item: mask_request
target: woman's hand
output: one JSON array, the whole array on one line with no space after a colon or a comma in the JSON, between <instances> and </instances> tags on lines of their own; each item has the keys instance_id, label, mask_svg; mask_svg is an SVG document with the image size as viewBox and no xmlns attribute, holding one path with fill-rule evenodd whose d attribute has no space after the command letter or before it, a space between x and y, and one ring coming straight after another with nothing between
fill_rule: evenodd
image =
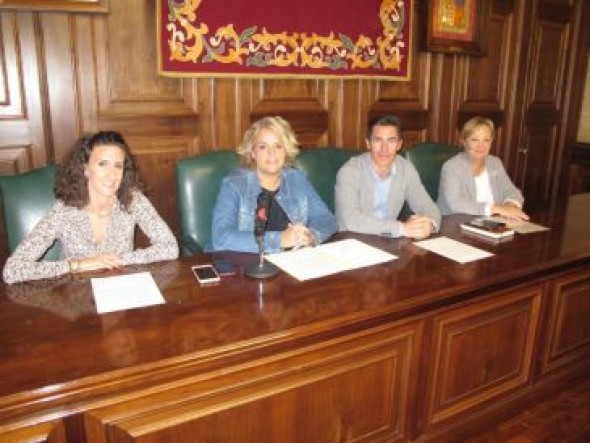
<instances>
[{"instance_id":1,"label":"woman's hand","mask_svg":"<svg viewBox=\"0 0 590 443\"><path fill-rule=\"evenodd\" d=\"M505 202L505 203L493 205L491 209L492 215L499 215L506 218L513 220L529 220L529 216L523 212L521 208L515 204L509 202Z\"/></svg>"},{"instance_id":2,"label":"woman's hand","mask_svg":"<svg viewBox=\"0 0 590 443\"><path fill-rule=\"evenodd\" d=\"M292 248L296 249L302 247L309 246L315 244L315 240L313 235L309 229L305 225L298 223L293 224L289 224L286 230L282 232L281 237L281 246L283 249Z\"/></svg>"},{"instance_id":3,"label":"woman's hand","mask_svg":"<svg viewBox=\"0 0 590 443\"><path fill-rule=\"evenodd\" d=\"M70 261L70 266L73 273L91 271L106 269L114 269L120 267L122 263L121 257L117 254L103 254L82 259Z\"/></svg>"}]
</instances>

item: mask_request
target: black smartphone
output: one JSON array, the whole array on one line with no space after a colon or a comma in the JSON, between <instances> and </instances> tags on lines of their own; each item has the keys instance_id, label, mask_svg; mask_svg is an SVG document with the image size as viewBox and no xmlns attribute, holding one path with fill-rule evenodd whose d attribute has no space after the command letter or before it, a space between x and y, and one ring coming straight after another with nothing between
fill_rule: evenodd
<instances>
[{"instance_id":1,"label":"black smartphone","mask_svg":"<svg viewBox=\"0 0 590 443\"><path fill-rule=\"evenodd\" d=\"M217 272L220 276L226 276L235 275L236 273L236 268L235 264L229 261L225 260L217 260L213 262L213 266Z\"/></svg>"},{"instance_id":2,"label":"black smartphone","mask_svg":"<svg viewBox=\"0 0 590 443\"><path fill-rule=\"evenodd\" d=\"M484 221L483 219L484 226L488 227L486 228L494 229L504 227L507 225L503 222L501 222L493 220L489 220L485 219Z\"/></svg>"},{"instance_id":3,"label":"black smartphone","mask_svg":"<svg viewBox=\"0 0 590 443\"><path fill-rule=\"evenodd\" d=\"M220 282L220 277L214 267L210 264L203 265L195 265L191 268L196 278L200 284L212 284Z\"/></svg>"}]
</instances>

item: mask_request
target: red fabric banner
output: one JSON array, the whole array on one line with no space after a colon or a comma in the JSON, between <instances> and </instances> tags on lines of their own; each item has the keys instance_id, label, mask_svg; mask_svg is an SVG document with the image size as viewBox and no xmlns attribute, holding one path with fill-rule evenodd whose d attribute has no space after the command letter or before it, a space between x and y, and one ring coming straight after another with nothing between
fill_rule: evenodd
<instances>
[{"instance_id":1,"label":"red fabric banner","mask_svg":"<svg viewBox=\"0 0 590 443\"><path fill-rule=\"evenodd\" d=\"M164 76L234 76L238 75L276 77L366 77L390 80L409 80L412 12L413 0L299 0L295 2L264 0L158 0L158 15L159 71Z\"/></svg>"}]
</instances>

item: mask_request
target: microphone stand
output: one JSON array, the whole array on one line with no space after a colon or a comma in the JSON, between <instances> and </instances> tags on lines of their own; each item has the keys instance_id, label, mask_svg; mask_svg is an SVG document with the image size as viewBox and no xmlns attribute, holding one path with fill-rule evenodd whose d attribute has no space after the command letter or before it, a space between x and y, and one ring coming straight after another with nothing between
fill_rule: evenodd
<instances>
[{"instance_id":1,"label":"microphone stand","mask_svg":"<svg viewBox=\"0 0 590 443\"><path fill-rule=\"evenodd\" d=\"M259 279L268 278L273 276L277 274L279 270L276 266L269 262L265 261L263 253L263 235L257 236L257 240L259 251L259 258L258 263L253 264L246 267L244 271L245 275L249 277Z\"/></svg>"}]
</instances>

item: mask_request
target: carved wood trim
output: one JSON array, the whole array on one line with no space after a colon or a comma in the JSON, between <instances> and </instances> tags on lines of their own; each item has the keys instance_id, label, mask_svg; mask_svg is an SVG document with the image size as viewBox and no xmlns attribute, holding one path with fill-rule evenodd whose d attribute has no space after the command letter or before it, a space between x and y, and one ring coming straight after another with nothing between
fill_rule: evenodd
<instances>
[{"instance_id":1,"label":"carved wood trim","mask_svg":"<svg viewBox=\"0 0 590 443\"><path fill-rule=\"evenodd\" d=\"M199 137L199 116L193 113L185 116L155 115L116 116L108 115L100 115L98 119L98 124L99 128L116 130L121 132L127 136L148 136L171 137Z\"/></svg>"},{"instance_id":2,"label":"carved wood trim","mask_svg":"<svg viewBox=\"0 0 590 443\"><path fill-rule=\"evenodd\" d=\"M434 323L433 348L434 362L429 382L427 422L432 425L449 419L530 384L533 353L539 322L541 298L544 288L540 285L536 285L487 302L452 310L439 316Z\"/></svg>"},{"instance_id":3,"label":"carved wood trim","mask_svg":"<svg viewBox=\"0 0 590 443\"><path fill-rule=\"evenodd\" d=\"M386 114L391 114L395 115L401 119L404 131L419 131L427 129L428 123L429 111L423 108L422 104L417 101L401 101L395 100L383 99L374 103L369 112L369 120L378 116Z\"/></svg>"},{"instance_id":4,"label":"carved wood trim","mask_svg":"<svg viewBox=\"0 0 590 443\"><path fill-rule=\"evenodd\" d=\"M0 4L0 9L28 10L39 11L60 11L86 13L107 13L109 10L109 0L3 0Z\"/></svg>"},{"instance_id":5,"label":"carved wood trim","mask_svg":"<svg viewBox=\"0 0 590 443\"><path fill-rule=\"evenodd\" d=\"M31 14L15 14L5 11L0 14L0 35L3 39L3 58L0 62L0 68L5 76L1 87L5 88L0 107L0 146L10 149L6 152L0 149L0 159L4 158L11 165L16 159L14 149L22 150L17 165L10 166L16 172L23 172L22 167L26 170L47 164L50 153L47 144L48 140L43 91L44 86L39 74L43 69L42 62L38 56L37 38L39 37L39 20Z\"/></svg>"},{"instance_id":6,"label":"carved wood trim","mask_svg":"<svg viewBox=\"0 0 590 443\"><path fill-rule=\"evenodd\" d=\"M149 115L153 116L178 117L197 116L193 101L193 82L174 79L164 79L157 76L156 60L137 60L136 64L131 61L123 43L116 41L116 35L112 35L113 29L121 32L121 28L126 25L124 13L128 15L128 7L118 3L111 7L119 14L93 19L93 45L92 50L96 61L95 72L97 89L98 117L114 118ZM145 34L151 38L151 33L144 29L135 38L140 38ZM138 45L143 54L150 53L149 47ZM148 11L156 6L148 6ZM155 13L153 19L155 28ZM135 81L137 75L139 82ZM146 83L150 86L144 88ZM124 75L121 71L126 71Z\"/></svg>"},{"instance_id":7,"label":"carved wood trim","mask_svg":"<svg viewBox=\"0 0 590 443\"><path fill-rule=\"evenodd\" d=\"M284 99L268 99L262 100L256 104L250 114L250 121L252 123L265 116L270 116L279 115L289 122L297 136L299 143L303 147L315 146L324 133L328 130L328 113L318 101L314 99L304 98L286 98Z\"/></svg>"},{"instance_id":8,"label":"carved wood trim","mask_svg":"<svg viewBox=\"0 0 590 443\"><path fill-rule=\"evenodd\" d=\"M279 431L302 437L301 441L325 441L321 436L334 435L327 422L342 427L342 435L354 440L377 439L395 442L407 441L408 437L411 389L414 385L418 351L421 338L421 324L411 324L403 327L384 327L277 355L219 372L199 375L164 386L152 388L142 394L122 397L122 402L108 406L102 406L86 415L87 431L95 435L114 435L121 438L140 437L166 438L172 435L190 435L198 440L200 435L204 438L214 425L216 435L232 435L235 430L223 429L223 423L214 417L230 417L233 423L244 421L252 426L250 438L259 441L269 440L268 427L256 427L256 423L268 422L268 415L276 415L271 421L280 421L276 414L287 414L294 419ZM253 438L255 432L259 432L258 438Z\"/></svg>"},{"instance_id":9,"label":"carved wood trim","mask_svg":"<svg viewBox=\"0 0 590 443\"><path fill-rule=\"evenodd\" d=\"M4 431L0 433L0 437L2 441L13 442L37 442L60 443L67 443L65 426L63 421L57 420L58 421L40 423L11 431Z\"/></svg>"},{"instance_id":10,"label":"carved wood trim","mask_svg":"<svg viewBox=\"0 0 590 443\"><path fill-rule=\"evenodd\" d=\"M504 123L504 111L498 108L497 104L493 103L488 106L482 106L480 103L477 107L470 107L466 105L463 109L458 110L457 115L457 128L459 131L467 121L472 118L478 116L490 119L498 130Z\"/></svg>"},{"instance_id":11,"label":"carved wood trim","mask_svg":"<svg viewBox=\"0 0 590 443\"><path fill-rule=\"evenodd\" d=\"M562 369L568 368L582 360L586 360L590 346L590 324L586 317L590 307L590 277L587 272L578 272L556 280L550 293L551 305L548 323L548 343L546 347L547 351L542 363L541 374L546 375Z\"/></svg>"},{"instance_id":12,"label":"carved wood trim","mask_svg":"<svg viewBox=\"0 0 590 443\"><path fill-rule=\"evenodd\" d=\"M31 145L27 146L0 146L0 174L11 175L26 172L34 168L31 163L32 154L31 151Z\"/></svg>"}]
</instances>

